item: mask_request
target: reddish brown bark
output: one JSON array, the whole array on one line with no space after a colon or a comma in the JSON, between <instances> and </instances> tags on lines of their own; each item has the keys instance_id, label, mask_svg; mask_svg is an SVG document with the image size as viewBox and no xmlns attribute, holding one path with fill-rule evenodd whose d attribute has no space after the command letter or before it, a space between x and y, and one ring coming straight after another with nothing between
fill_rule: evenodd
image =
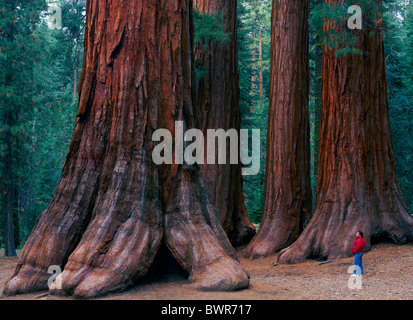
<instances>
[{"instance_id":1,"label":"reddish brown bark","mask_svg":"<svg viewBox=\"0 0 413 320\"><path fill-rule=\"evenodd\" d=\"M263 217L259 231L244 251L244 255L251 258L263 257L278 251L296 240L311 216L312 211L310 173L309 113L308 105L309 83L309 70L308 55L309 49L308 26L309 1L295 0L293 1L273 1L272 22L271 63L270 96L267 144L266 175L265 179Z\"/></svg>"},{"instance_id":2,"label":"reddish brown bark","mask_svg":"<svg viewBox=\"0 0 413 320\"><path fill-rule=\"evenodd\" d=\"M333 49L324 48L323 57L322 106L319 171L315 211L314 216L300 237L293 245L281 252L279 258L280 262L291 263L314 257L329 259L333 259L350 255L356 232L362 229L369 250L372 243L385 240L389 240L397 244L401 244L413 239L413 220L409 214L401 193L397 178L392 147L388 105L383 41L380 20L372 35L365 25L360 33L358 46L364 55L347 55L341 58L337 58Z\"/></svg>"},{"instance_id":3,"label":"reddish brown bark","mask_svg":"<svg viewBox=\"0 0 413 320\"><path fill-rule=\"evenodd\" d=\"M193 126L193 109L191 93L192 79L192 18L190 1L148 0L113 1L109 0L89 0L87 4L84 61L79 87L79 103L76 126L64 167L61 180L50 205L41 215L22 252L15 272L4 288L4 293L9 295L47 288L47 270L50 265L60 265L65 269L61 275L63 292L82 298L99 296L107 293L126 289L147 272L162 242L186 271L196 287L205 290L232 290L248 287L248 277L242 269L230 244L219 222L200 169L195 166L171 165L155 166L151 157L153 148L152 133L158 128L167 128L174 134L174 121L183 120L187 128Z\"/></svg>"},{"instance_id":4,"label":"reddish brown bark","mask_svg":"<svg viewBox=\"0 0 413 320\"><path fill-rule=\"evenodd\" d=\"M239 100L238 75L237 15L237 0L194 0L194 7L201 13L214 14L220 12L222 13L225 32L230 34L230 41L226 44L211 41L206 50L202 49L203 43L199 44L194 52L197 60L202 61L209 71L208 76L200 81L197 87L196 97L197 115L199 126L206 136L208 129L236 129L239 133L241 122ZM227 151L227 159L226 164L202 164L202 170L210 191L210 195L214 202L219 219L232 244L238 246L249 242L255 233L255 229L248 217L245 206L242 185L241 164L230 164L229 157L229 151Z\"/></svg>"}]
</instances>

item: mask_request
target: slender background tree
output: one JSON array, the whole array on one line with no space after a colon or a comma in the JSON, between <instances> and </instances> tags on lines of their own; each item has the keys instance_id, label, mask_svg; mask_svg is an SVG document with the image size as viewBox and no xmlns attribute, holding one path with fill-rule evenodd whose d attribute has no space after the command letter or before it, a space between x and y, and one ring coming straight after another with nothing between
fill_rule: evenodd
<instances>
[{"instance_id":1,"label":"slender background tree","mask_svg":"<svg viewBox=\"0 0 413 320\"><path fill-rule=\"evenodd\" d=\"M29 150L30 138L30 121L33 117L34 107L34 98L36 94L37 84L34 74L35 66L41 59L41 42L35 34L36 25L40 20L40 12L46 8L44 1L23 1L8 0L1 2L0 7L2 14L0 22L0 65L1 71L0 86L0 169L2 176L0 183L0 205L2 214L3 240L6 256L16 256L16 247L20 245L20 217L24 210L22 199L30 166L30 154Z\"/></svg>"},{"instance_id":2,"label":"slender background tree","mask_svg":"<svg viewBox=\"0 0 413 320\"><path fill-rule=\"evenodd\" d=\"M243 177L243 188L245 201L248 214L257 227L261 223L264 190L268 113L269 90L271 26L271 14L272 0L266 0L258 1L256 0L238 0L238 22L239 76L241 119L241 124L242 128L253 129L261 129L260 140L261 149L260 166L259 174ZM263 97L261 97L260 88L258 81L262 73L263 91ZM262 55L262 59L258 59L258 55L259 47L261 47Z\"/></svg>"}]
</instances>

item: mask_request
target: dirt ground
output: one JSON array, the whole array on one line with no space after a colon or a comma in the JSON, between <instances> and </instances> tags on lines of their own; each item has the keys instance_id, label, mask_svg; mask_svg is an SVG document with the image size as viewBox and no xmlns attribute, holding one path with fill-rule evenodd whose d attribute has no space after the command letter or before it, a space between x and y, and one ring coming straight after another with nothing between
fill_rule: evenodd
<instances>
[{"instance_id":1,"label":"dirt ground","mask_svg":"<svg viewBox=\"0 0 413 320\"><path fill-rule=\"evenodd\" d=\"M353 257L345 258L326 263L312 260L292 265L277 264L275 256L257 260L239 259L250 277L250 288L235 292L201 292L193 289L182 275L173 274L156 281L148 281L139 284L125 292L106 296L100 299L121 300L216 300L348 300L413 300L413 244L398 246L391 244L377 244L363 256L364 275L361 279L361 289L350 288L348 270L353 264ZM17 258L0 257L0 292L2 291L5 283L14 270ZM1 299L33 300L38 299L46 300L65 299L73 299L68 297L49 296L46 291L29 294L12 297L1 297Z\"/></svg>"}]
</instances>

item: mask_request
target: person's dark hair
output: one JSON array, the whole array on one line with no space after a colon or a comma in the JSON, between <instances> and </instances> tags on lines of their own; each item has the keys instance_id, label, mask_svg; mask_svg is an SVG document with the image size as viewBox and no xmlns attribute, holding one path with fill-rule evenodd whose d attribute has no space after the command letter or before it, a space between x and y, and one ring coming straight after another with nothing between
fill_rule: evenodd
<instances>
[{"instance_id":1,"label":"person's dark hair","mask_svg":"<svg viewBox=\"0 0 413 320\"><path fill-rule=\"evenodd\" d=\"M362 231L358 231L358 232L362 238L363 236L364 238L364 235Z\"/></svg>"}]
</instances>

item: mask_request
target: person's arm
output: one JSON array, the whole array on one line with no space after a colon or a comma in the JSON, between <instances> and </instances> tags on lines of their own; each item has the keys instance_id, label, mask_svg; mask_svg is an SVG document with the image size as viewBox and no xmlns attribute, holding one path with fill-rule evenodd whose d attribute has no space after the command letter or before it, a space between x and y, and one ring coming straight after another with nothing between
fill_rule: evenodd
<instances>
[{"instance_id":1,"label":"person's arm","mask_svg":"<svg viewBox=\"0 0 413 320\"><path fill-rule=\"evenodd\" d=\"M360 248L360 246L359 239L356 239L353 246L352 253L353 254L357 252Z\"/></svg>"}]
</instances>

